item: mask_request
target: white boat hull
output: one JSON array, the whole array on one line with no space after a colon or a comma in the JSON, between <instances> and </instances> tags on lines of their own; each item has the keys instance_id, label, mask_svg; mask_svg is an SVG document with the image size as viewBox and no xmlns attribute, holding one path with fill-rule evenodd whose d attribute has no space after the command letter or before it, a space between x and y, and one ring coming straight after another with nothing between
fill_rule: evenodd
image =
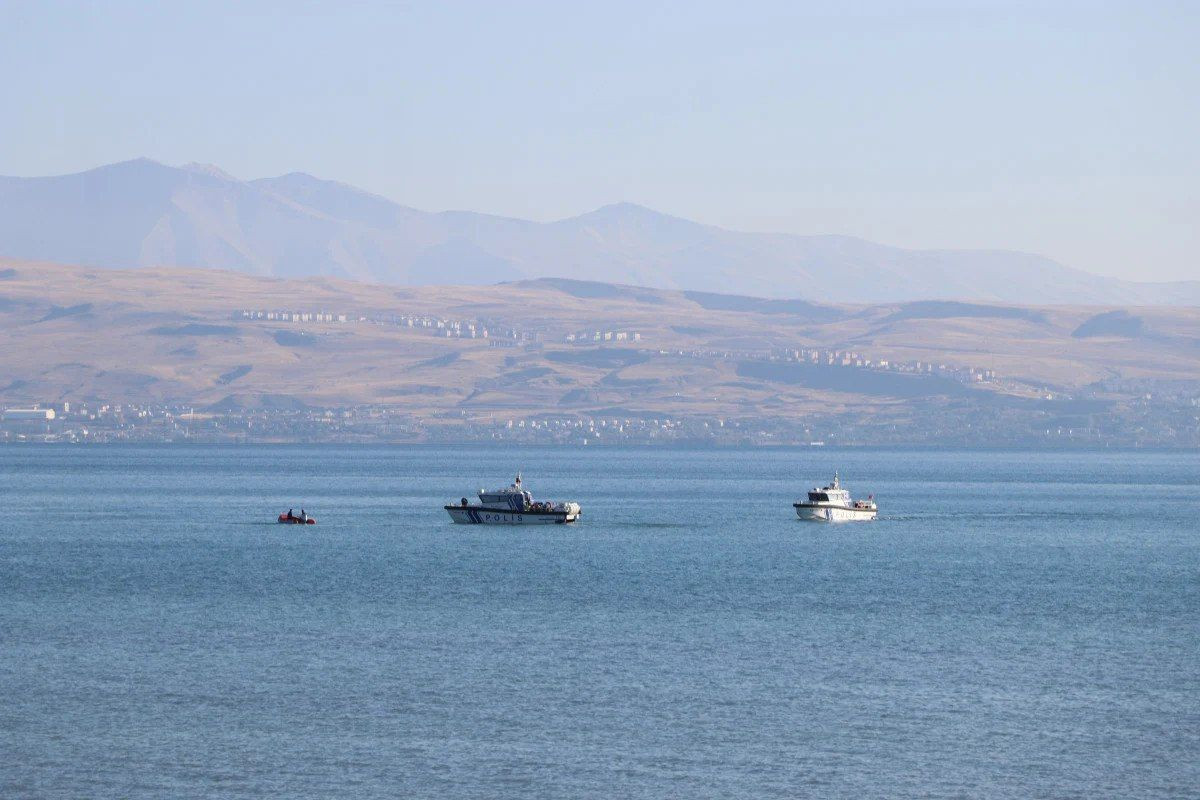
<instances>
[{"instance_id":1,"label":"white boat hull","mask_svg":"<svg viewBox=\"0 0 1200 800\"><path fill-rule=\"evenodd\" d=\"M794 504L798 517L803 521L826 522L872 521L877 518L877 509L862 509L828 505L812 505L798 503Z\"/></svg>"},{"instance_id":2,"label":"white boat hull","mask_svg":"<svg viewBox=\"0 0 1200 800\"><path fill-rule=\"evenodd\" d=\"M458 524L528 525L551 524L562 524L575 522L579 516L578 511L554 511L520 512L481 508L477 506L446 506L445 510L449 513L453 521Z\"/></svg>"}]
</instances>

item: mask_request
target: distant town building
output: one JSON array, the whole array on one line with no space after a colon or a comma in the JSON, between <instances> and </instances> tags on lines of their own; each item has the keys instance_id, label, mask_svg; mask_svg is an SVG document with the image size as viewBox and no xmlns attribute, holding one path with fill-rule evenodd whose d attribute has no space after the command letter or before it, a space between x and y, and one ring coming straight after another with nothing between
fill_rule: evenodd
<instances>
[{"instance_id":1,"label":"distant town building","mask_svg":"<svg viewBox=\"0 0 1200 800\"><path fill-rule=\"evenodd\" d=\"M45 409L37 408L12 408L6 409L3 413L3 419L6 421L47 421L54 420L56 416L54 409L50 408Z\"/></svg>"}]
</instances>

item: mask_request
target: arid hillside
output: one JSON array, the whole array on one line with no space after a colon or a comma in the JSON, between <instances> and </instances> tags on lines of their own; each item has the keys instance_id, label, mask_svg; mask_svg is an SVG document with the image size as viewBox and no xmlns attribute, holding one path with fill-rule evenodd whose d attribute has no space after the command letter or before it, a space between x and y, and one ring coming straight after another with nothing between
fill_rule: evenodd
<instances>
[{"instance_id":1,"label":"arid hillside","mask_svg":"<svg viewBox=\"0 0 1200 800\"><path fill-rule=\"evenodd\" d=\"M838 306L549 279L478 287L391 287L331 279L279 280L220 271L168 269L105 270L8 260L0 262L0 401L11 404L75 401L189 403L212 408L390 405L427 418L606 413L736 416L782 416L852 410L899 414L912 404L939 399L987 403L1017 399L1134 397L1148 386L1183 386L1200 380L1200 308L1013 307L936 301L890 305Z\"/></svg>"}]
</instances>

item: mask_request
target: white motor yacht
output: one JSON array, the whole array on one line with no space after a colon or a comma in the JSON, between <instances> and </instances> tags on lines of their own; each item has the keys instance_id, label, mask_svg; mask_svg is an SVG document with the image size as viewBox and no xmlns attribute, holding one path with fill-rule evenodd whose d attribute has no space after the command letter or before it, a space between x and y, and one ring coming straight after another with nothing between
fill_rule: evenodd
<instances>
[{"instance_id":1,"label":"white motor yacht","mask_svg":"<svg viewBox=\"0 0 1200 800\"><path fill-rule=\"evenodd\" d=\"M814 488L808 492L808 500L794 503L794 507L800 519L808 521L831 522L856 521L869 521L877 519L877 507L872 494L865 500L853 500L847 490L841 487L837 471L831 484L821 488Z\"/></svg>"}]
</instances>

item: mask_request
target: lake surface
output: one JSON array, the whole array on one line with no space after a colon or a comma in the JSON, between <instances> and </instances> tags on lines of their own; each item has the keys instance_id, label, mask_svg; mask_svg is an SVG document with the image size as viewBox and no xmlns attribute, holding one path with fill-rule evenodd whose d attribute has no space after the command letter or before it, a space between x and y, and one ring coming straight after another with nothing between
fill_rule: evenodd
<instances>
[{"instance_id":1,"label":"lake surface","mask_svg":"<svg viewBox=\"0 0 1200 800\"><path fill-rule=\"evenodd\" d=\"M1070 453L382 447L11 447L0 448L0 789L1 797L712 798L778 797L1171 798L1200 796L1200 454ZM579 500L585 509L580 525L526 528L451 525L442 504L510 481L518 466L535 497ZM790 503L836 468L855 496L874 492L882 510L876 523L831 526L798 522ZM320 520L317 526L277 526L275 514L301 505Z\"/></svg>"}]
</instances>

